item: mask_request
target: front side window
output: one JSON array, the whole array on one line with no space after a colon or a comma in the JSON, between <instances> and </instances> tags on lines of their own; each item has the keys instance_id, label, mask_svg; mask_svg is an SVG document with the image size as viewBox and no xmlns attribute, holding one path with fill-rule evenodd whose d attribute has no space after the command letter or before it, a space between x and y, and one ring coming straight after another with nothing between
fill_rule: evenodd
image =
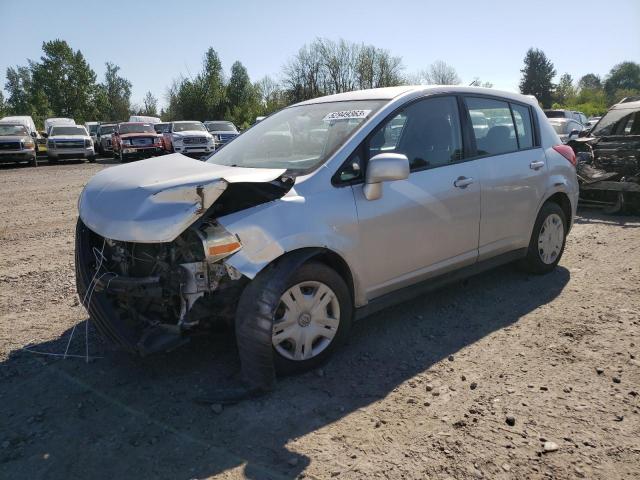
<instances>
[{"instance_id":1,"label":"front side window","mask_svg":"<svg viewBox=\"0 0 640 480\"><path fill-rule=\"evenodd\" d=\"M374 133L368 142L367 153L368 159L380 153L397 153L406 155L412 171L427 168L433 168L453 163L462 159L462 143L460 123L457 102L455 97L437 97L422 100L410 105L383 123Z\"/></svg>"},{"instance_id":2,"label":"front side window","mask_svg":"<svg viewBox=\"0 0 640 480\"><path fill-rule=\"evenodd\" d=\"M309 172L321 165L369 118L389 100L363 100L353 101L314 103L286 108L266 118L211 155L207 161L215 164L241 167L262 168L283 168L293 173Z\"/></svg>"},{"instance_id":3,"label":"front side window","mask_svg":"<svg viewBox=\"0 0 640 480\"><path fill-rule=\"evenodd\" d=\"M480 132L474 128L473 130L475 137L478 155L494 155L511 152L518 149L518 145L516 137L516 132L508 103L504 101L474 97L469 97L465 100L472 119L480 113L487 119L488 127L484 136L479 135Z\"/></svg>"}]
</instances>

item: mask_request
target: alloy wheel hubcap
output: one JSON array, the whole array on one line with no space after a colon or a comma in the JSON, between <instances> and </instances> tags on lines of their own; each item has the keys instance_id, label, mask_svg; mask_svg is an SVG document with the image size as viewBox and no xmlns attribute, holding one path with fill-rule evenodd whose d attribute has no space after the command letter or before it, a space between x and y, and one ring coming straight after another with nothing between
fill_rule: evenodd
<instances>
[{"instance_id":1,"label":"alloy wheel hubcap","mask_svg":"<svg viewBox=\"0 0 640 480\"><path fill-rule=\"evenodd\" d=\"M340 319L340 308L336 294L326 284L315 281L306 281L297 284L288 289L281 297L275 314L272 335L272 343L277 352L287 359L297 361L308 360L317 356L330 345L338 330Z\"/></svg>"},{"instance_id":2,"label":"alloy wheel hubcap","mask_svg":"<svg viewBox=\"0 0 640 480\"><path fill-rule=\"evenodd\" d=\"M561 252L564 240L564 227L563 222L559 215L555 214L550 214L545 220L540 231L538 239L538 250L541 261L548 265L553 263L557 259Z\"/></svg>"}]
</instances>

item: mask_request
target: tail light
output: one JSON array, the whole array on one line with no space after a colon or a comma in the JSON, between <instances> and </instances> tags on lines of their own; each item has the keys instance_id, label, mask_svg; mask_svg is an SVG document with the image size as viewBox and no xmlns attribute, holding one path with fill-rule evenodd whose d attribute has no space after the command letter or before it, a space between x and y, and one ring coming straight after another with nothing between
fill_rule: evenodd
<instances>
[{"instance_id":1,"label":"tail light","mask_svg":"<svg viewBox=\"0 0 640 480\"><path fill-rule=\"evenodd\" d=\"M560 154L567 160L575 167L577 163L576 155L574 151L570 146L566 145L556 145L552 148Z\"/></svg>"}]
</instances>

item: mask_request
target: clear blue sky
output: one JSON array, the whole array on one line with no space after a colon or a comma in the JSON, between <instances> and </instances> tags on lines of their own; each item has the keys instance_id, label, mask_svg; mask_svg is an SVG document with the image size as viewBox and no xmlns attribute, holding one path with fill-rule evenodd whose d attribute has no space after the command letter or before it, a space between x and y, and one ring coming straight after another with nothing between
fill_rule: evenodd
<instances>
[{"instance_id":1,"label":"clear blue sky","mask_svg":"<svg viewBox=\"0 0 640 480\"><path fill-rule=\"evenodd\" d=\"M205 50L210 46L217 50L227 73L235 60L241 60L254 81L265 75L278 76L284 63L303 45L319 37L369 43L402 57L407 72L418 71L440 58L455 67L465 84L477 76L500 89L517 90L524 54L529 47L541 48L554 63L559 74L568 72L576 79L589 72L605 75L613 65L625 60L640 62L640 0L508 1L442 1L372 0L362 1L332 0L312 1L244 0L210 1L164 0L50 1L0 0L0 85L4 87L6 68L40 58L42 41L60 38L82 52L102 81L105 61L113 61L121 67L121 73L133 83L133 102L139 102L148 89L164 104L165 89L174 77L199 71Z\"/></svg>"}]
</instances>

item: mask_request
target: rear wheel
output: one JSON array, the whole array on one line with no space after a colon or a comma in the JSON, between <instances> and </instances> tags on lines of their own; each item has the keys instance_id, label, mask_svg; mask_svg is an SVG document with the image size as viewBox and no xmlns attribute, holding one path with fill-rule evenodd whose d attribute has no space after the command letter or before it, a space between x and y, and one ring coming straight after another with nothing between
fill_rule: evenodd
<instances>
[{"instance_id":1,"label":"rear wheel","mask_svg":"<svg viewBox=\"0 0 640 480\"><path fill-rule=\"evenodd\" d=\"M535 223L526 258L522 261L522 266L527 272L538 274L543 274L554 270L560 260L564 250L567 230L567 220L563 209L557 204L553 202L548 202L543 205L540 211Z\"/></svg>"}]
</instances>

